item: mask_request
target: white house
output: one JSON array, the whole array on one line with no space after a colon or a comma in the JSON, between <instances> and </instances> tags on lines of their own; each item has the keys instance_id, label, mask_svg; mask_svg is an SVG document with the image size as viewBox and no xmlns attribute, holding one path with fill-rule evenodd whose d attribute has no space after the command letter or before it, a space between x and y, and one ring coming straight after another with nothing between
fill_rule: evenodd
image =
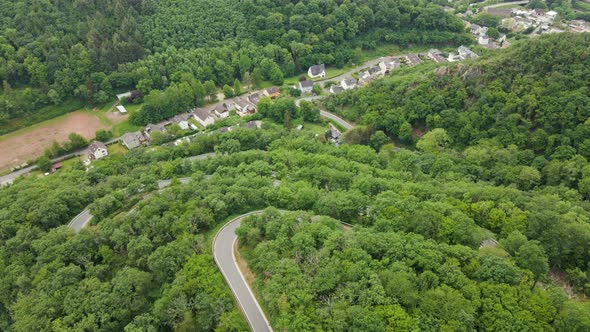
<instances>
[{"instance_id":1,"label":"white house","mask_svg":"<svg viewBox=\"0 0 590 332\"><path fill-rule=\"evenodd\" d=\"M357 86L358 81L356 79L352 78L350 79L342 80L341 83L341 85L344 90L348 90L353 89Z\"/></svg>"},{"instance_id":2,"label":"white house","mask_svg":"<svg viewBox=\"0 0 590 332\"><path fill-rule=\"evenodd\" d=\"M108 152L105 144L101 142L95 141L90 144L90 145L88 149L89 158L92 160L96 160L108 156Z\"/></svg>"},{"instance_id":3,"label":"white house","mask_svg":"<svg viewBox=\"0 0 590 332\"><path fill-rule=\"evenodd\" d=\"M213 116L210 111L203 109L197 109L194 113L193 118L200 124L205 127L214 123L215 122L215 118Z\"/></svg>"},{"instance_id":4,"label":"white house","mask_svg":"<svg viewBox=\"0 0 590 332\"><path fill-rule=\"evenodd\" d=\"M302 93L310 93L313 91L313 87L314 83L311 81L307 81L307 80L305 81L300 81L299 83L299 87Z\"/></svg>"},{"instance_id":5,"label":"white house","mask_svg":"<svg viewBox=\"0 0 590 332\"><path fill-rule=\"evenodd\" d=\"M189 115L185 113L181 114L179 114L173 117L171 120L172 123L177 125L183 130L188 130L190 129L188 119Z\"/></svg>"},{"instance_id":6,"label":"white house","mask_svg":"<svg viewBox=\"0 0 590 332\"><path fill-rule=\"evenodd\" d=\"M241 117L257 113L256 112L256 107L245 98L239 97L234 100L234 102L236 106L237 114Z\"/></svg>"},{"instance_id":7,"label":"white house","mask_svg":"<svg viewBox=\"0 0 590 332\"><path fill-rule=\"evenodd\" d=\"M229 112L228 108L224 105L219 105L215 107L213 111L214 114L221 119L229 117Z\"/></svg>"},{"instance_id":8,"label":"white house","mask_svg":"<svg viewBox=\"0 0 590 332\"><path fill-rule=\"evenodd\" d=\"M316 78L318 77L325 78L326 76L325 69L325 65L323 64L318 64L320 65L315 65L310 67L308 70L308 76L312 78Z\"/></svg>"},{"instance_id":9,"label":"white house","mask_svg":"<svg viewBox=\"0 0 590 332\"><path fill-rule=\"evenodd\" d=\"M360 81L364 83L369 81L371 80L371 76L368 71L362 71L359 73L359 77Z\"/></svg>"},{"instance_id":10,"label":"white house","mask_svg":"<svg viewBox=\"0 0 590 332\"><path fill-rule=\"evenodd\" d=\"M479 44L482 45L488 45L490 41L489 37L487 36L479 36L478 41Z\"/></svg>"},{"instance_id":11,"label":"white house","mask_svg":"<svg viewBox=\"0 0 590 332\"><path fill-rule=\"evenodd\" d=\"M478 58L479 56L468 48L462 45L458 48L458 52L460 56L464 59L471 59Z\"/></svg>"}]
</instances>

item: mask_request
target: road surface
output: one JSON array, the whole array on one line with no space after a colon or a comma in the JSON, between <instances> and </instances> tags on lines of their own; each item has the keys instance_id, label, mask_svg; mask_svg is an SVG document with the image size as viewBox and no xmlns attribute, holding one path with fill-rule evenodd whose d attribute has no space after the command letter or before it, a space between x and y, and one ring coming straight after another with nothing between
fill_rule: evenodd
<instances>
[{"instance_id":1,"label":"road surface","mask_svg":"<svg viewBox=\"0 0 590 332\"><path fill-rule=\"evenodd\" d=\"M93 217L88 207L70 221L69 225L67 226L71 228L78 232L88 224ZM201 160L216 155L213 153L207 153L203 154L187 158L187 159L192 160ZM163 189L167 187L171 184L172 180L162 180L158 181L158 185L159 189ZM191 178L179 178L180 183L185 184L190 182Z\"/></svg>"},{"instance_id":2,"label":"road surface","mask_svg":"<svg viewBox=\"0 0 590 332\"><path fill-rule=\"evenodd\" d=\"M343 119L332 113L326 111L320 110L320 115L321 117L328 118L335 121L336 122L340 125L348 130L352 129L354 126ZM311 96L309 97L301 98L296 100L295 103L298 108L299 106L301 101L306 101L310 102L316 100L318 100L324 98L324 96Z\"/></svg>"},{"instance_id":3,"label":"road surface","mask_svg":"<svg viewBox=\"0 0 590 332\"><path fill-rule=\"evenodd\" d=\"M72 220L67 226L75 230L75 232L78 232L88 224L93 217L93 216L90 212L89 207L84 210L75 217Z\"/></svg>"},{"instance_id":4,"label":"road surface","mask_svg":"<svg viewBox=\"0 0 590 332\"><path fill-rule=\"evenodd\" d=\"M523 1L519 1L507 2L503 2L496 4L483 7L483 9L493 8L502 7L508 5L524 5L529 3L529 1L527 0Z\"/></svg>"},{"instance_id":5,"label":"road surface","mask_svg":"<svg viewBox=\"0 0 590 332\"><path fill-rule=\"evenodd\" d=\"M3 176L0 176L0 187L7 185L12 184L14 180L20 176L28 173L36 169L37 169L37 165L32 165L27 167L26 167ZM82 155L88 148L84 148L79 150L60 156L51 160L52 163L56 163L78 156ZM116 138L105 142L106 145L111 144L121 139L120 138Z\"/></svg>"},{"instance_id":6,"label":"road surface","mask_svg":"<svg viewBox=\"0 0 590 332\"><path fill-rule=\"evenodd\" d=\"M348 130L352 129L353 127L353 125L352 125L341 118L329 112L320 110L320 116L331 119L338 123L340 125Z\"/></svg>"},{"instance_id":7,"label":"road surface","mask_svg":"<svg viewBox=\"0 0 590 332\"><path fill-rule=\"evenodd\" d=\"M233 248L237 238L235 231L241 224L242 219L250 215L263 213L261 211L254 211L234 218L221 228L214 239L213 244L213 254L215 261L233 293L253 332L270 332L272 329L264 313L240 270L237 264Z\"/></svg>"}]
</instances>

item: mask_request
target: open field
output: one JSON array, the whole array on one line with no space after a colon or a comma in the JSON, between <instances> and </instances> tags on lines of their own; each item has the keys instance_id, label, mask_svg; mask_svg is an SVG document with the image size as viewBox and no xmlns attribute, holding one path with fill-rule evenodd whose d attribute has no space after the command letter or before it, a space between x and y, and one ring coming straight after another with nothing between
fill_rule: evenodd
<instances>
[{"instance_id":1,"label":"open field","mask_svg":"<svg viewBox=\"0 0 590 332\"><path fill-rule=\"evenodd\" d=\"M58 117L48 121L43 122L0 137L0 168L2 169L21 164L42 154L46 148L50 147L53 141L62 142L67 140L69 134L74 132L79 134L88 139L94 138L96 130L101 129L110 129L112 124L118 123L124 121L126 117L112 112L105 112L85 110L70 113Z\"/></svg>"}]
</instances>

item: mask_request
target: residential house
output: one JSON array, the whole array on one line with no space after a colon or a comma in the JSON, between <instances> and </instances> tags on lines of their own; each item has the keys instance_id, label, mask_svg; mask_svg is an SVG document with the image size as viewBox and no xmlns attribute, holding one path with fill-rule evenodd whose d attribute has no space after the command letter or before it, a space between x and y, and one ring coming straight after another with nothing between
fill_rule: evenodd
<instances>
[{"instance_id":1,"label":"residential house","mask_svg":"<svg viewBox=\"0 0 590 332\"><path fill-rule=\"evenodd\" d=\"M163 123L155 124L149 124L145 127L144 132L144 133L147 138L151 138L151 135L156 132L165 133L166 131L165 126L170 123L168 122L161 122Z\"/></svg>"},{"instance_id":2,"label":"residential house","mask_svg":"<svg viewBox=\"0 0 590 332\"><path fill-rule=\"evenodd\" d=\"M274 86L264 90L264 95L269 97L272 99L274 99L280 95L280 91L278 87Z\"/></svg>"},{"instance_id":3,"label":"residential house","mask_svg":"<svg viewBox=\"0 0 590 332\"><path fill-rule=\"evenodd\" d=\"M552 10L547 12L546 11L545 15L552 20L554 20L558 14L558 13Z\"/></svg>"},{"instance_id":4,"label":"residential house","mask_svg":"<svg viewBox=\"0 0 590 332\"><path fill-rule=\"evenodd\" d=\"M327 131L326 135L329 140L337 146L339 146L342 140L342 134L334 125L330 123L330 130Z\"/></svg>"},{"instance_id":5,"label":"residential house","mask_svg":"<svg viewBox=\"0 0 590 332\"><path fill-rule=\"evenodd\" d=\"M533 13L538 16L544 16L545 14L545 10L541 8L535 8L534 10L533 8Z\"/></svg>"},{"instance_id":6,"label":"residential house","mask_svg":"<svg viewBox=\"0 0 590 332\"><path fill-rule=\"evenodd\" d=\"M171 123L174 124L178 125L182 130L189 130L190 128L188 120L190 116L188 113L182 113L175 116L171 119Z\"/></svg>"},{"instance_id":7,"label":"residential house","mask_svg":"<svg viewBox=\"0 0 590 332\"><path fill-rule=\"evenodd\" d=\"M117 105L116 108L121 114L127 114L127 111L123 105Z\"/></svg>"},{"instance_id":8,"label":"residential house","mask_svg":"<svg viewBox=\"0 0 590 332\"><path fill-rule=\"evenodd\" d=\"M406 64L409 66L415 66L421 63L421 61L418 56L417 54L409 54L405 56L405 58Z\"/></svg>"},{"instance_id":9,"label":"residential house","mask_svg":"<svg viewBox=\"0 0 590 332\"><path fill-rule=\"evenodd\" d=\"M479 57L479 56L468 48L462 45L458 48L458 52L460 56L464 59L474 59Z\"/></svg>"},{"instance_id":10,"label":"residential house","mask_svg":"<svg viewBox=\"0 0 590 332\"><path fill-rule=\"evenodd\" d=\"M471 34L475 35L479 35L481 26L480 26L477 24L474 23L470 25L470 30Z\"/></svg>"},{"instance_id":11,"label":"residential house","mask_svg":"<svg viewBox=\"0 0 590 332\"><path fill-rule=\"evenodd\" d=\"M255 106L250 103L246 98L239 97L234 100L234 101L238 115L243 117L248 115L255 114L256 110Z\"/></svg>"},{"instance_id":12,"label":"residential house","mask_svg":"<svg viewBox=\"0 0 590 332\"><path fill-rule=\"evenodd\" d=\"M335 84L330 87L330 92L333 94L339 93L343 91L344 91L344 89L341 85L337 85Z\"/></svg>"},{"instance_id":13,"label":"residential house","mask_svg":"<svg viewBox=\"0 0 590 332\"><path fill-rule=\"evenodd\" d=\"M481 26L479 32L479 36L487 36L488 28L488 27Z\"/></svg>"},{"instance_id":14,"label":"residential house","mask_svg":"<svg viewBox=\"0 0 590 332\"><path fill-rule=\"evenodd\" d=\"M486 46L487 45L490 43L490 38L487 36L481 36L481 34L478 38L478 44Z\"/></svg>"},{"instance_id":15,"label":"residential house","mask_svg":"<svg viewBox=\"0 0 590 332\"><path fill-rule=\"evenodd\" d=\"M89 145L88 152L89 158L92 160L97 160L102 158L108 156L108 151L106 145L103 143L98 141L94 141Z\"/></svg>"},{"instance_id":16,"label":"residential house","mask_svg":"<svg viewBox=\"0 0 590 332\"><path fill-rule=\"evenodd\" d=\"M262 121L258 120L254 121L250 121L248 122L244 125L246 128L253 129L260 129L262 126Z\"/></svg>"},{"instance_id":17,"label":"residential house","mask_svg":"<svg viewBox=\"0 0 590 332\"><path fill-rule=\"evenodd\" d=\"M389 72L396 69L400 68L401 65L399 59L393 59L393 60L386 63L386 71Z\"/></svg>"},{"instance_id":18,"label":"residential house","mask_svg":"<svg viewBox=\"0 0 590 332\"><path fill-rule=\"evenodd\" d=\"M221 119L229 117L229 110L226 106L225 104L218 104L213 110L213 114L217 116L217 117Z\"/></svg>"},{"instance_id":19,"label":"residential house","mask_svg":"<svg viewBox=\"0 0 590 332\"><path fill-rule=\"evenodd\" d=\"M341 85L344 90L348 90L353 89L357 86L358 81L354 78L350 78L352 79L346 79L341 81Z\"/></svg>"},{"instance_id":20,"label":"residential house","mask_svg":"<svg viewBox=\"0 0 590 332\"><path fill-rule=\"evenodd\" d=\"M484 45L482 45L488 49L494 50L499 48L498 44L496 42L492 41L491 40L488 44Z\"/></svg>"},{"instance_id":21,"label":"residential house","mask_svg":"<svg viewBox=\"0 0 590 332\"><path fill-rule=\"evenodd\" d=\"M515 17L514 20L514 25L513 29L515 28L519 28L525 30L533 26L533 21L527 18L519 17Z\"/></svg>"},{"instance_id":22,"label":"residential house","mask_svg":"<svg viewBox=\"0 0 590 332\"><path fill-rule=\"evenodd\" d=\"M361 71L359 74L359 79L361 83L363 83L367 82L371 80L371 76L368 71Z\"/></svg>"},{"instance_id":23,"label":"residential house","mask_svg":"<svg viewBox=\"0 0 590 332\"><path fill-rule=\"evenodd\" d=\"M257 92L254 93L252 93L249 97L248 95L248 99L252 104L257 105L259 100L262 96Z\"/></svg>"},{"instance_id":24,"label":"residential house","mask_svg":"<svg viewBox=\"0 0 590 332\"><path fill-rule=\"evenodd\" d=\"M138 147L141 146L145 139L141 133L142 132L136 131L138 132L128 132L124 134L121 138L121 142L126 148L130 150Z\"/></svg>"},{"instance_id":25,"label":"residential house","mask_svg":"<svg viewBox=\"0 0 590 332\"><path fill-rule=\"evenodd\" d=\"M320 65L315 65L310 67L308 70L308 76L312 78L318 78L316 77L324 78L326 77L325 66L324 64L318 64Z\"/></svg>"},{"instance_id":26,"label":"residential house","mask_svg":"<svg viewBox=\"0 0 590 332\"><path fill-rule=\"evenodd\" d=\"M219 132L224 133L232 131L234 129L231 127L226 127L228 126L224 127L223 127L219 129Z\"/></svg>"},{"instance_id":27,"label":"residential house","mask_svg":"<svg viewBox=\"0 0 590 332\"><path fill-rule=\"evenodd\" d=\"M372 79L377 77L380 76L381 70L378 66L374 66L370 68L369 67L368 72Z\"/></svg>"},{"instance_id":28,"label":"residential house","mask_svg":"<svg viewBox=\"0 0 590 332\"><path fill-rule=\"evenodd\" d=\"M442 52L436 49L432 49L427 53L427 57L431 59L435 62L438 63L447 62L447 60L442 56Z\"/></svg>"},{"instance_id":29,"label":"residential house","mask_svg":"<svg viewBox=\"0 0 590 332\"><path fill-rule=\"evenodd\" d=\"M450 52L447 59L448 62L458 62L463 60L463 59L459 54L452 52Z\"/></svg>"},{"instance_id":30,"label":"residential house","mask_svg":"<svg viewBox=\"0 0 590 332\"><path fill-rule=\"evenodd\" d=\"M313 90L314 81L309 81L305 80L306 81L300 81L299 83L299 87L302 93L311 93Z\"/></svg>"},{"instance_id":31,"label":"residential house","mask_svg":"<svg viewBox=\"0 0 590 332\"><path fill-rule=\"evenodd\" d=\"M200 124L205 127L209 126L215 122L215 117L211 114L210 110L202 109L196 109L194 113L193 114L194 119Z\"/></svg>"},{"instance_id":32,"label":"residential house","mask_svg":"<svg viewBox=\"0 0 590 332\"><path fill-rule=\"evenodd\" d=\"M234 110L238 111L238 107L237 105L233 99L227 99L223 104L229 111Z\"/></svg>"},{"instance_id":33,"label":"residential house","mask_svg":"<svg viewBox=\"0 0 590 332\"><path fill-rule=\"evenodd\" d=\"M62 164L60 163L55 163L57 164L53 164L50 169L52 171L50 172L55 172L60 169L62 168Z\"/></svg>"}]
</instances>

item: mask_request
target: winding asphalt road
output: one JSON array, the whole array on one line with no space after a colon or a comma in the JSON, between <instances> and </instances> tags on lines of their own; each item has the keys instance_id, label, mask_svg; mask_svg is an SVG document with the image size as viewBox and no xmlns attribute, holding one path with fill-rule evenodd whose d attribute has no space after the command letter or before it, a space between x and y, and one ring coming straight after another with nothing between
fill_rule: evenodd
<instances>
[{"instance_id":1,"label":"winding asphalt road","mask_svg":"<svg viewBox=\"0 0 590 332\"><path fill-rule=\"evenodd\" d=\"M237 240L236 230L241 224L242 219L248 216L261 213L264 211L254 211L237 217L231 220L220 229L213 241L213 255L215 261L233 293L253 332L271 332L272 328L264 313L240 270L235 257L234 250L234 246Z\"/></svg>"},{"instance_id":2,"label":"winding asphalt road","mask_svg":"<svg viewBox=\"0 0 590 332\"><path fill-rule=\"evenodd\" d=\"M354 126L343 119L332 113L322 110L320 110L320 116L326 118L330 119L336 122L341 126L345 128L348 130L352 129ZM306 101L310 102L316 100L318 100L324 98L324 96L309 96L311 97L306 97L298 99L295 102L296 106L299 107L301 101Z\"/></svg>"}]
</instances>

